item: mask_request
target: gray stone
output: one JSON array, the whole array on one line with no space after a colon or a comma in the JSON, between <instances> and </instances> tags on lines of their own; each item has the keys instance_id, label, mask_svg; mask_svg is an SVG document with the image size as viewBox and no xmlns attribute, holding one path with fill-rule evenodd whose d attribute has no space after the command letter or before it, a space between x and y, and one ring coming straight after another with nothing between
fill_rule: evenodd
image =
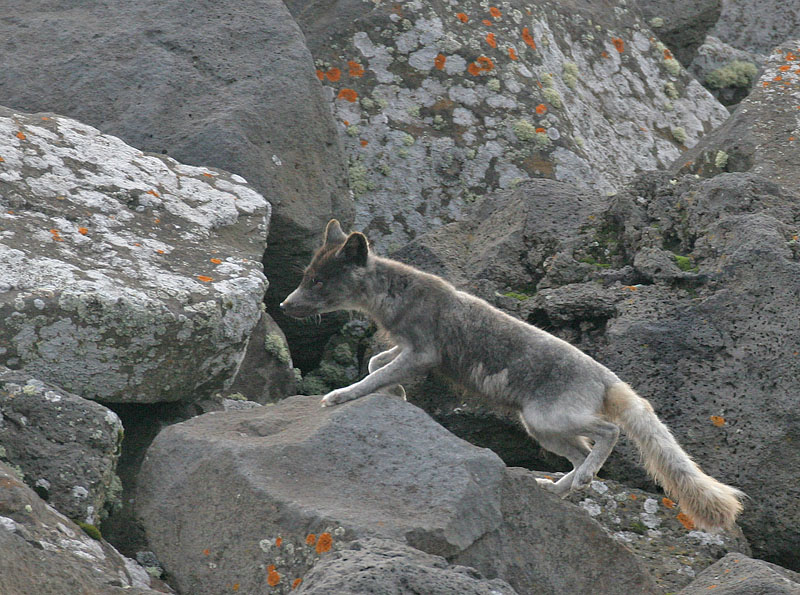
<instances>
[{"instance_id":1,"label":"gray stone","mask_svg":"<svg viewBox=\"0 0 800 595\"><path fill-rule=\"evenodd\" d=\"M713 36L709 35L698 49L690 66L686 67L713 94L726 106L732 106L737 104L749 94L758 79L758 74L763 60L744 50L735 48Z\"/></svg>"},{"instance_id":2,"label":"gray stone","mask_svg":"<svg viewBox=\"0 0 800 595\"><path fill-rule=\"evenodd\" d=\"M796 2L792 0L723 0L720 16L710 34L736 48L746 50L756 56L766 57L777 46L793 38L800 36L800 11Z\"/></svg>"},{"instance_id":3,"label":"gray stone","mask_svg":"<svg viewBox=\"0 0 800 595\"><path fill-rule=\"evenodd\" d=\"M66 0L14 0L4 3L4 18L0 23L0 53L4 56L0 77L0 104L27 111L50 111L76 118L141 150L167 154L186 164L216 167L245 177L273 206L272 232L264 260L266 274L272 284L267 299L270 311L291 337L298 336L302 345L314 345L308 327L291 323L277 312L277 304L297 285L296 268L307 264L326 222L334 215L348 226L353 217L353 204L347 186L347 168L332 119L302 33L280 0L243 0L232 5L206 0L194 1L189 7L182 0L154 0L77 3Z\"/></svg>"},{"instance_id":4,"label":"gray stone","mask_svg":"<svg viewBox=\"0 0 800 595\"><path fill-rule=\"evenodd\" d=\"M729 554L700 574L695 581L680 591L677 595L705 595L712 590L717 595L800 595L800 574L767 562L736 554Z\"/></svg>"},{"instance_id":5,"label":"gray stone","mask_svg":"<svg viewBox=\"0 0 800 595\"><path fill-rule=\"evenodd\" d=\"M608 7L585 1L574 5L550 0L533 4L516 0L492 8L475 0L453 4L411 2L402 9L388 4L345 0L288 3L309 38L319 75L330 100L348 158L351 187L356 197L356 229L366 232L379 252L393 252L416 236L463 217L472 200L499 189L510 189L531 178L551 178L605 194L618 191L638 172L665 167L727 117L727 111L681 67L629 3Z\"/></svg>"},{"instance_id":6,"label":"gray stone","mask_svg":"<svg viewBox=\"0 0 800 595\"><path fill-rule=\"evenodd\" d=\"M168 157L144 153L85 124L56 115L28 115L0 107L0 258L6 264L0 283L0 334L8 339L0 352L0 362L87 398L115 402L191 401L225 385L238 367L249 336L261 313L260 305L266 286L261 263L269 214L268 203L240 177L215 170L184 165Z\"/></svg>"},{"instance_id":7,"label":"gray stone","mask_svg":"<svg viewBox=\"0 0 800 595\"><path fill-rule=\"evenodd\" d=\"M652 582L640 563L584 513L540 490L532 478L516 480L492 452L472 446L452 435L417 408L387 395L373 395L333 408L320 408L318 397L292 397L254 411L207 414L164 429L150 447L138 481L137 508L154 551L181 591L218 590L236 581L246 593L269 593L265 578L287 589L299 578L305 580L315 566L329 560L327 551L341 552L355 539L379 536L461 564L477 565L484 575L506 580L518 592L558 593L561 585L588 585L599 579L610 593L647 593ZM557 576L541 569L571 568L580 559L580 572L563 572ZM553 533L554 526L567 528Z\"/></svg>"},{"instance_id":8,"label":"gray stone","mask_svg":"<svg viewBox=\"0 0 800 595\"><path fill-rule=\"evenodd\" d=\"M44 383L23 372L13 371L0 365L0 459L14 466L22 475L25 482L54 507L74 520L96 525L114 506L118 505L121 486L115 472L123 435L123 427L116 414L100 404L83 399L56 386Z\"/></svg>"},{"instance_id":9,"label":"gray stone","mask_svg":"<svg viewBox=\"0 0 800 595\"><path fill-rule=\"evenodd\" d=\"M153 579L135 562L122 556L105 541L93 539L77 525L38 498L36 494L16 477L14 471L0 462L0 576L2 580L2 593L10 595L24 594L51 595L144 595L173 592L166 585Z\"/></svg>"},{"instance_id":10,"label":"gray stone","mask_svg":"<svg viewBox=\"0 0 800 595\"><path fill-rule=\"evenodd\" d=\"M720 0L703 0L699 1L689 0L636 0L645 21L662 42L666 44L681 64L688 68L708 33L718 21L724 3Z\"/></svg>"},{"instance_id":11,"label":"gray stone","mask_svg":"<svg viewBox=\"0 0 800 595\"><path fill-rule=\"evenodd\" d=\"M800 193L800 170L796 156L800 135L797 86L800 82L800 39L795 39L782 45L769 54L764 64L760 77L753 90L724 124L687 152L669 168L674 173L694 173L704 177L712 177L722 172L752 172L784 186L791 193Z\"/></svg>"},{"instance_id":12,"label":"gray stone","mask_svg":"<svg viewBox=\"0 0 800 595\"><path fill-rule=\"evenodd\" d=\"M391 541L373 538L367 538L352 542L344 549L321 561L308 573L297 591L298 595L361 595L365 593L379 593L383 595L404 595L408 593L424 593L428 595L451 595L456 593L467 595L512 595L518 593L510 585L499 579L487 580L473 569L464 567L451 567L444 558L427 554L413 548Z\"/></svg>"}]
</instances>

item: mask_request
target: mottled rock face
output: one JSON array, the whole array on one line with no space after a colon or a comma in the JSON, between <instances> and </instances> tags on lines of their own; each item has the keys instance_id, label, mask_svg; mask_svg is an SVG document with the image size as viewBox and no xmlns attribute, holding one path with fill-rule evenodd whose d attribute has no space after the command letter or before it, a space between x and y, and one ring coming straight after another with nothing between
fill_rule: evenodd
<instances>
[{"instance_id":1,"label":"mottled rock face","mask_svg":"<svg viewBox=\"0 0 800 595\"><path fill-rule=\"evenodd\" d=\"M123 435L122 423L115 413L99 404L76 396L21 372L16 372L0 366L0 459L14 465L28 485L53 506L76 521L97 525L108 511L119 505L120 482L115 473Z\"/></svg>"},{"instance_id":2,"label":"mottled rock face","mask_svg":"<svg viewBox=\"0 0 800 595\"><path fill-rule=\"evenodd\" d=\"M294 8L303 28L327 34L326 41L311 40L319 78L327 88L349 161L351 187L356 197L356 228L367 232L380 251L395 249L417 234L461 217L464 206L482 194L536 177L553 178L605 193L617 191L634 173L666 166L728 115L725 109L688 75L646 25L627 7L511 2L495 4L414 1L373 7L359 2L363 13L356 19L335 16L333 7ZM346 13L353 3L335 5Z\"/></svg>"},{"instance_id":3,"label":"mottled rock face","mask_svg":"<svg viewBox=\"0 0 800 595\"><path fill-rule=\"evenodd\" d=\"M224 384L235 372L248 338L261 313L259 305L267 285L259 263L264 248L269 212L268 203L240 177L205 168L185 166L169 158L146 154L79 122L54 115L27 115L2 108L0 116L0 259L5 263L0 285L0 334L7 338L0 350L0 362L59 385L83 397L114 402L191 401Z\"/></svg>"},{"instance_id":4,"label":"mottled rock face","mask_svg":"<svg viewBox=\"0 0 800 595\"><path fill-rule=\"evenodd\" d=\"M751 172L765 177L783 186L793 193L800 193L800 163L796 157L800 147L800 38L782 44L768 55L753 90L724 124L706 137L672 166L671 170L676 173L696 173L706 178L722 172Z\"/></svg>"}]
</instances>

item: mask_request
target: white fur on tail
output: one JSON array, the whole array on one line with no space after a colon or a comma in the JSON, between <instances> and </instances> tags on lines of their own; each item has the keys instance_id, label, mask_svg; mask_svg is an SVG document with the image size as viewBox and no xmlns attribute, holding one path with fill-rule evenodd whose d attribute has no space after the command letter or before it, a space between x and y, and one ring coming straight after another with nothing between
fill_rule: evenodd
<instances>
[{"instance_id":1,"label":"white fur on tail","mask_svg":"<svg viewBox=\"0 0 800 595\"><path fill-rule=\"evenodd\" d=\"M696 526L703 529L729 528L735 521L742 509L741 499L745 497L744 492L722 483L702 472L677 442L669 430L657 417L648 401L640 397L626 383L617 383L606 390L605 413L611 421L619 424L625 433L633 439L642 454L646 470L665 490L668 495L679 502L682 509L692 519Z\"/></svg>"}]
</instances>

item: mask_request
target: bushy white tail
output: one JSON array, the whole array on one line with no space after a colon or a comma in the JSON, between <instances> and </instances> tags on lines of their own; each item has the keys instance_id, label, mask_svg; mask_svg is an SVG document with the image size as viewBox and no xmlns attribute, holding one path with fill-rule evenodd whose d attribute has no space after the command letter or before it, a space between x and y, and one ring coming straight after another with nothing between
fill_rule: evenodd
<instances>
[{"instance_id":1,"label":"bushy white tail","mask_svg":"<svg viewBox=\"0 0 800 595\"><path fill-rule=\"evenodd\" d=\"M637 445L643 458L646 470L664 489L669 497L678 501L683 511L692 518L695 525L702 529L728 528L734 523L742 508L741 500L746 496L743 492L720 482L702 472L677 442L670 431L658 418L649 402L638 396L625 382L612 385L606 392L605 412L610 420L620 425L623 430Z\"/></svg>"}]
</instances>

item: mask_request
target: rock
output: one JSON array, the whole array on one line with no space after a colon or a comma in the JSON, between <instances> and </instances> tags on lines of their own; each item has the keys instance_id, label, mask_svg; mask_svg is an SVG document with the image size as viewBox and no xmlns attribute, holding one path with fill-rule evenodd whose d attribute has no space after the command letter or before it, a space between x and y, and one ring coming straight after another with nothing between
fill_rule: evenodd
<instances>
[{"instance_id":1,"label":"rock","mask_svg":"<svg viewBox=\"0 0 800 595\"><path fill-rule=\"evenodd\" d=\"M729 107L737 104L749 94L758 77L760 65L764 60L759 60L748 52L733 47L710 35L709 35L698 49L689 69L697 78L720 102Z\"/></svg>"},{"instance_id":2,"label":"rock","mask_svg":"<svg viewBox=\"0 0 800 595\"><path fill-rule=\"evenodd\" d=\"M467 595L510 595L518 593L509 585L500 579L487 580L471 568L449 566L446 560L391 541L373 538L352 541L347 547L322 560L308 573L297 591L298 595L328 595L334 593L338 595L360 595L366 593L379 593L383 595L403 595L407 593L423 593L431 595L451 595L455 593Z\"/></svg>"},{"instance_id":3,"label":"rock","mask_svg":"<svg viewBox=\"0 0 800 595\"><path fill-rule=\"evenodd\" d=\"M723 0L721 13L710 34L735 48L746 50L757 57L765 58L777 46L791 39L800 37L800 13L792 2L785 2L781 0Z\"/></svg>"},{"instance_id":4,"label":"rock","mask_svg":"<svg viewBox=\"0 0 800 595\"><path fill-rule=\"evenodd\" d=\"M122 556L105 541L92 538L77 525L45 503L29 488L18 479L12 469L0 462L0 572L3 593L13 594L62 595L66 594L105 595L117 594L140 595L173 592L162 583L153 579L135 562Z\"/></svg>"},{"instance_id":5,"label":"rock","mask_svg":"<svg viewBox=\"0 0 800 595\"><path fill-rule=\"evenodd\" d=\"M644 564L656 582L657 592L672 593L690 583L696 575L730 552L736 552L740 555L750 554L750 548L739 527L727 531L711 533L695 529L691 522L680 512L676 504L661 494L649 492L629 487L609 479L596 479L586 492L569 494L566 500L578 506L585 511L611 535L613 539L633 551ZM556 479L562 474L549 474L534 472L533 476Z\"/></svg>"},{"instance_id":6,"label":"rock","mask_svg":"<svg viewBox=\"0 0 800 595\"><path fill-rule=\"evenodd\" d=\"M299 578L312 583L310 571L330 559L327 551L341 552L354 540L372 537L389 539L460 564L486 564L483 574L505 580L519 593L531 592L533 576L540 593L557 593L562 584L587 586L600 577L608 593L650 592L651 579L627 549L613 541L586 514L538 489L533 478L523 483L507 476L506 468L495 455L456 438L414 406L386 395L374 395L332 408L320 408L318 397L289 397L280 403L248 412L211 413L164 429L149 448L139 481L137 508L152 548L181 591L221 591L237 583L245 593L266 593L270 582L286 590ZM580 558L581 572L564 572L554 578L537 568L569 568ZM554 533L553 527L567 528Z\"/></svg>"},{"instance_id":7,"label":"rock","mask_svg":"<svg viewBox=\"0 0 800 595\"><path fill-rule=\"evenodd\" d=\"M144 153L81 122L54 115L27 115L0 107L0 257L6 265L0 283L0 334L9 339L0 350L0 363L59 386L82 397L109 402L193 401L228 383L240 363L249 336L260 315L260 303L266 287L261 264L269 210L266 201L239 176L178 163L171 158Z\"/></svg>"},{"instance_id":8,"label":"rock","mask_svg":"<svg viewBox=\"0 0 800 595\"><path fill-rule=\"evenodd\" d=\"M732 553L726 556L700 574L695 581L680 591L677 595L705 595L712 589L718 595L793 595L800 594L800 574L767 562Z\"/></svg>"},{"instance_id":9,"label":"rock","mask_svg":"<svg viewBox=\"0 0 800 595\"><path fill-rule=\"evenodd\" d=\"M313 348L319 337L309 335L309 327L295 324L277 312L277 305L297 284L296 268L307 264L327 221L334 216L349 226L353 217L353 203L347 187L347 168L330 111L314 72L314 66L303 36L281 0L247 0L228 6L208 0L187 5L179 0L145 0L135 3L76 4L67 0L15 2L12 17L0 23L3 63L0 73L0 104L27 111L52 111L78 119L141 150L167 154L186 164L219 168L244 177L274 206L269 245L264 256L265 272L272 285L267 297L270 312L301 349Z\"/></svg>"},{"instance_id":10,"label":"rock","mask_svg":"<svg viewBox=\"0 0 800 595\"><path fill-rule=\"evenodd\" d=\"M532 4L515 0L493 8L475 1L455 4L419 3L365 5L359 0L307 3L294 0L288 5L308 35L320 78L328 94L349 161L350 185L356 197L356 229L366 232L379 252L393 252L416 236L463 217L468 205L479 197L499 189L510 189L531 178L551 178L604 194L618 192L636 173L665 167L727 117L727 111L688 74L632 8L616 2L613 9L587 2L567 5L551 0Z\"/></svg>"},{"instance_id":11,"label":"rock","mask_svg":"<svg viewBox=\"0 0 800 595\"><path fill-rule=\"evenodd\" d=\"M240 394L252 401L263 404L277 401L289 395L296 394L296 377L291 356L285 335L272 318L267 313L263 313L252 334L244 357L234 380L227 392Z\"/></svg>"},{"instance_id":12,"label":"rock","mask_svg":"<svg viewBox=\"0 0 800 595\"><path fill-rule=\"evenodd\" d=\"M23 372L13 371L0 365L0 458L13 466L31 488L62 513L77 521L97 525L119 502L120 484L115 469L123 436L123 427L117 415L102 405L83 399L60 388L40 381Z\"/></svg>"},{"instance_id":13,"label":"rock","mask_svg":"<svg viewBox=\"0 0 800 595\"><path fill-rule=\"evenodd\" d=\"M676 2L672 0L636 0L645 21L662 42L669 48L676 58L687 69L695 57L698 49L704 41L709 31L718 21L722 8L721 0L684 1Z\"/></svg>"},{"instance_id":14,"label":"rock","mask_svg":"<svg viewBox=\"0 0 800 595\"><path fill-rule=\"evenodd\" d=\"M782 185L791 193L800 194L800 172L795 156L800 138L800 128L797 121L797 87L800 82L800 38L784 44L771 53L765 62L761 76L753 90L725 124L710 134L698 145L685 154L669 168L674 173L694 173L704 177L711 177L723 172L752 172Z\"/></svg>"}]
</instances>

